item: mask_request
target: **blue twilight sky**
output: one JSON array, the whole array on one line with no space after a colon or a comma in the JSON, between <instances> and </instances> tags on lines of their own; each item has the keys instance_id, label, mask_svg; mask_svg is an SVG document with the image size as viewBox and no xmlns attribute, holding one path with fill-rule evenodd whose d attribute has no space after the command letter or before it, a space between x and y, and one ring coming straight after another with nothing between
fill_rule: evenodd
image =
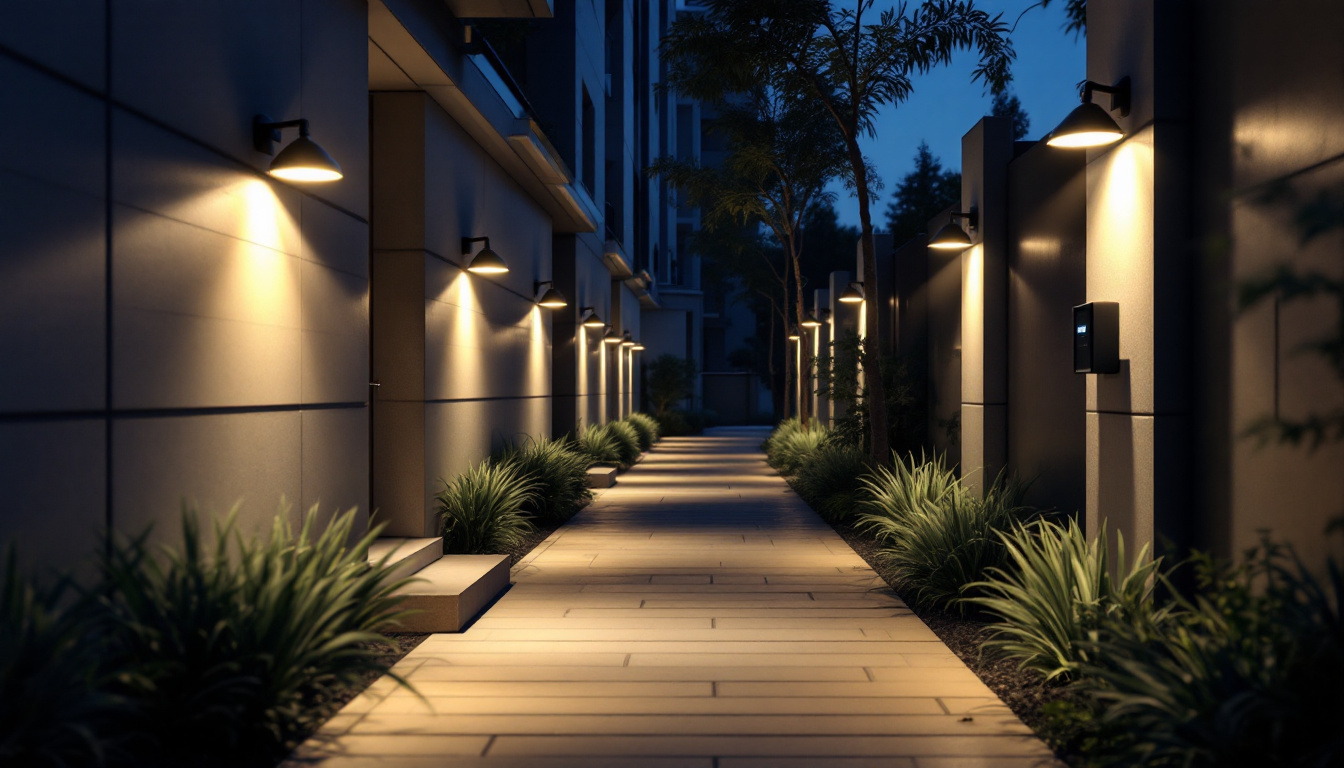
<instances>
[{"instance_id":1,"label":"blue twilight sky","mask_svg":"<svg viewBox=\"0 0 1344 768\"><path fill-rule=\"evenodd\" d=\"M891 192L900 178L913 169L913 157L922 139L945 168L960 169L961 137L983 116L989 114L992 97L969 81L977 59L974 52L957 53L952 64L916 78L912 95L904 104L884 107L877 121L877 136L862 139L864 152L874 164L885 185L871 209L875 227L881 231ZM1020 20L1012 37L1017 56L1013 66L1012 91L1018 96L1031 121L1026 139L1039 139L1078 104L1077 84L1085 78L1085 39L1065 31L1064 0L1055 0L1048 9L1032 8ZM1001 13L1009 27L1036 0L976 0L975 6L993 14ZM839 181L830 186L836 194L836 207L841 224L858 226L858 203ZM879 0L877 8L896 6L895 0Z\"/></svg>"}]
</instances>

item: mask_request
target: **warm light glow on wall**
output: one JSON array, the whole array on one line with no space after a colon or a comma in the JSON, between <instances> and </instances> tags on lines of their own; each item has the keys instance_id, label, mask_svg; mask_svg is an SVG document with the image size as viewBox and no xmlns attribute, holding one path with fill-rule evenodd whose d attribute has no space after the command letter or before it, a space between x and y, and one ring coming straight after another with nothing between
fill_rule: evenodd
<instances>
[{"instance_id":1,"label":"warm light glow on wall","mask_svg":"<svg viewBox=\"0 0 1344 768\"><path fill-rule=\"evenodd\" d=\"M453 396L481 396L487 387L485 360L489 333L489 328L476 295L474 282L465 271L457 270L440 300L451 306L451 319L446 322L449 332L448 347L440 353L444 356L440 364L445 367L438 374L446 381L452 382ZM429 304L427 326L440 326L444 322L433 317L446 307L436 301ZM435 346L432 341L427 340L430 350ZM427 356L426 365L430 364L432 358Z\"/></svg>"},{"instance_id":2,"label":"warm light glow on wall","mask_svg":"<svg viewBox=\"0 0 1344 768\"><path fill-rule=\"evenodd\" d=\"M984 303L983 246L976 244L962 253L962 331L961 336L962 402L982 402L984 390L983 378L984 318Z\"/></svg>"},{"instance_id":3,"label":"warm light glow on wall","mask_svg":"<svg viewBox=\"0 0 1344 768\"><path fill-rule=\"evenodd\" d=\"M528 324L527 393L532 394L546 394L550 392L549 340L548 326L542 308L538 305L533 305L528 313Z\"/></svg>"},{"instance_id":4,"label":"warm light glow on wall","mask_svg":"<svg viewBox=\"0 0 1344 768\"><path fill-rule=\"evenodd\" d=\"M242 258L232 262L231 273L214 282L216 300L207 311L211 316L236 318L246 322L297 328L296 310L299 306L298 266L285 252L284 231L295 227L288 214L266 181L256 178L248 178L240 181L231 193L239 202L243 214L240 237L244 242L236 246Z\"/></svg>"}]
</instances>

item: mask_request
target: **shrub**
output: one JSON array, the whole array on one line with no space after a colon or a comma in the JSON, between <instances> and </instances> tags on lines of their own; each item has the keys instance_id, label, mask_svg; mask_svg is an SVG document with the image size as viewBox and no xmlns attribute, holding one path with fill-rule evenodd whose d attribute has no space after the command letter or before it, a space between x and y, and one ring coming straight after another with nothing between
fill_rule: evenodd
<instances>
[{"instance_id":1,"label":"shrub","mask_svg":"<svg viewBox=\"0 0 1344 768\"><path fill-rule=\"evenodd\" d=\"M182 549L151 553L141 539L117 544L103 561L102 605L108 643L106 662L120 682L120 691L137 711L130 728L141 737L129 744L136 765L233 765L276 760L292 747L298 736L320 723L326 713L312 705L334 691L358 683L366 673L384 671L376 652L367 646L400 617L393 591L401 585L383 566L369 567L365 553L377 529L350 545L355 510L340 514L320 534L316 507L309 511L297 536L286 521L287 511L283 506L268 539L246 538L236 529L235 514L214 523L212 537L203 536L195 511L184 510Z\"/></svg>"},{"instance_id":2,"label":"shrub","mask_svg":"<svg viewBox=\"0 0 1344 768\"><path fill-rule=\"evenodd\" d=\"M649 400L653 405L659 418L671 411L674 405L690 398L694 390L695 380L699 373L695 360L670 354L662 354L650 363L645 363L645 391Z\"/></svg>"},{"instance_id":3,"label":"shrub","mask_svg":"<svg viewBox=\"0 0 1344 768\"><path fill-rule=\"evenodd\" d=\"M788 476L796 474L806 462L818 451L827 435L827 430L819 424L813 424L807 429L799 429L784 435L772 442L772 452L769 456L769 462L781 475Z\"/></svg>"},{"instance_id":4,"label":"shrub","mask_svg":"<svg viewBox=\"0 0 1344 768\"><path fill-rule=\"evenodd\" d=\"M523 509L533 502L535 485L531 477L523 474L514 466L497 465L486 462L454 478L436 497L437 510L441 519L445 553L466 554L500 553L519 544L527 533L534 529Z\"/></svg>"},{"instance_id":5,"label":"shrub","mask_svg":"<svg viewBox=\"0 0 1344 768\"><path fill-rule=\"evenodd\" d=\"M776 444L789 435L801 430L801 424L798 418L794 417L781 421L761 445L761 450L766 453L768 458L774 452Z\"/></svg>"},{"instance_id":6,"label":"shrub","mask_svg":"<svg viewBox=\"0 0 1344 768\"><path fill-rule=\"evenodd\" d=\"M1007 550L998 534L1029 518L1032 511L1021 505L1023 486L1000 475L980 499L965 488L940 456L929 462L917 462L911 454L907 460L896 459L893 471L880 467L860 482L869 495L861 501L859 523L876 537L881 547L877 555L895 568L897 588L910 597L916 608L964 611L965 604L960 601L971 584L985 579L991 569L1004 567Z\"/></svg>"},{"instance_id":7,"label":"shrub","mask_svg":"<svg viewBox=\"0 0 1344 768\"><path fill-rule=\"evenodd\" d=\"M573 449L566 439L543 439L530 440L523 446L507 446L493 461L495 465L512 467L520 476L530 477L535 485L533 498L523 505L523 509L537 519L553 523L564 522L593 498L587 483L587 470L592 464L590 457Z\"/></svg>"},{"instance_id":8,"label":"shrub","mask_svg":"<svg viewBox=\"0 0 1344 768\"><path fill-rule=\"evenodd\" d=\"M1195 556L1198 591L1193 599L1177 596L1170 620L1156 625L1110 617L1102 621L1101 640L1088 643L1088 662L1081 665L1079 686L1105 708L1104 720L1122 723L1137 742L1128 754L1115 755L1114 765L1249 766L1332 766L1344 763L1344 738L1339 729L1344 709L1344 575L1332 557L1322 578L1315 575L1287 548L1264 539L1239 566L1229 566L1202 555Z\"/></svg>"},{"instance_id":9,"label":"shrub","mask_svg":"<svg viewBox=\"0 0 1344 768\"><path fill-rule=\"evenodd\" d=\"M49 588L39 588L19 574L14 553L10 551L0 578L0 765L29 766L99 765L104 754L104 740L111 735L108 727L111 716L118 713L120 701L106 692L108 681L98 667L103 646L96 640L85 601L63 609L67 589L62 584Z\"/></svg>"},{"instance_id":10,"label":"shrub","mask_svg":"<svg viewBox=\"0 0 1344 768\"><path fill-rule=\"evenodd\" d=\"M619 466L624 469L633 465L641 455L638 434L631 425L623 421L614 421L607 424L606 428L613 438L617 448Z\"/></svg>"},{"instance_id":11,"label":"shrub","mask_svg":"<svg viewBox=\"0 0 1344 768\"><path fill-rule=\"evenodd\" d=\"M616 465L620 464L621 452L616 438L604 425L590 424L579 432L574 442L576 449L582 454L588 457L592 463L600 463Z\"/></svg>"},{"instance_id":12,"label":"shrub","mask_svg":"<svg viewBox=\"0 0 1344 768\"><path fill-rule=\"evenodd\" d=\"M1152 584L1161 560L1149 560L1146 545L1131 563L1126 561L1123 537L1118 537L1114 559L1105 529L1089 543L1077 522L1070 520L1066 526L1043 520L1001 534L1013 567L993 570L989 580L975 584L982 594L968 599L1000 619L987 646L1019 661L1019 666L1039 671L1047 679L1072 676L1079 664L1088 662L1085 641L1097 639L1102 620L1111 616L1123 622L1159 622L1166 613L1154 606Z\"/></svg>"},{"instance_id":13,"label":"shrub","mask_svg":"<svg viewBox=\"0 0 1344 768\"><path fill-rule=\"evenodd\" d=\"M855 447L823 445L801 468L793 479L793 485L801 497L806 501L826 520L833 523L848 519L853 515L862 494L858 478L869 470L865 453Z\"/></svg>"},{"instance_id":14,"label":"shrub","mask_svg":"<svg viewBox=\"0 0 1344 768\"><path fill-rule=\"evenodd\" d=\"M645 414L636 412L629 415L626 420L637 433L641 450L649 450L660 437L658 422L652 417Z\"/></svg>"}]
</instances>

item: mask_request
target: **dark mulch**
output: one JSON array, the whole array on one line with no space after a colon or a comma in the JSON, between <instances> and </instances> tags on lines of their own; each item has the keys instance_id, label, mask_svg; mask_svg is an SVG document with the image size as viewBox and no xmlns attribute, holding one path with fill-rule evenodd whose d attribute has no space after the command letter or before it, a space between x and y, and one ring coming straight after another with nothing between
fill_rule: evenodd
<instances>
[{"instance_id":1,"label":"dark mulch","mask_svg":"<svg viewBox=\"0 0 1344 768\"><path fill-rule=\"evenodd\" d=\"M1044 685L1041 676L1036 672L1018 669L1014 662L983 651L983 644L991 635L990 623L980 616L960 616L926 610L915 613L986 685L998 695L1023 722L1039 734L1045 734L1047 719L1040 710L1049 702L1068 697L1060 687ZM832 527L879 575L908 606L914 604L894 586L897 581L893 570L877 558L878 546L874 540L848 523L832 523Z\"/></svg>"}]
</instances>

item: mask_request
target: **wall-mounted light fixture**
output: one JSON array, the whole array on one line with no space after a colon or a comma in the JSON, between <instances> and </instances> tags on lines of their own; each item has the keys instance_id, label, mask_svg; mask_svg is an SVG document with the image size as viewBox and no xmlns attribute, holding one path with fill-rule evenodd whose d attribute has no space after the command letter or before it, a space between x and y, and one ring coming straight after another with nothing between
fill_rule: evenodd
<instances>
[{"instance_id":1,"label":"wall-mounted light fixture","mask_svg":"<svg viewBox=\"0 0 1344 768\"><path fill-rule=\"evenodd\" d=\"M608 330L603 337L603 342L611 345L620 344L622 340L621 336L608 326Z\"/></svg>"},{"instance_id":2,"label":"wall-mounted light fixture","mask_svg":"<svg viewBox=\"0 0 1344 768\"><path fill-rule=\"evenodd\" d=\"M631 348L632 351L644 351L647 347L637 340L636 340Z\"/></svg>"},{"instance_id":3,"label":"wall-mounted light fixture","mask_svg":"<svg viewBox=\"0 0 1344 768\"><path fill-rule=\"evenodd\" d=\"M951 220L938 231L928 243L928 247L943 250L963 250L972 245L972 241L966 230L956 223L957 218L965 219L970 230L975 231L978 226L978 212L973 208L970 212L955 212L951 214Z\"/></svg>"},{"instance_id":4,"label":"wall-mounted light fixture","mask_svg":"<svg viewBox=\"0 0 1344 768\"><path fill-rule=\"evenodd\" d=\"M814 313L809 311L800 324L803 328L816 328L822 325L821 321L817 319Z\"/></svg>"},{"instance_id":5,"label":"wall-mounted light fixture","mask_svg":"<svg viewBox=\"0 0 1344 768\"><path fill-rule=\"evenodd\" d=\"M1129 77L1125 77L1111 87L1090 80L1085 82L1081 94L1082 104L1074 109L1045 139L1046 144L1053 147L1072 148L1083 148L1103 146L1119 141L1124 136L1124 132L1106 110L1092 102L1093 92L1107 93L1111 95L1110 111L1118 111L1122 117L1129 115L1131 90Z\"/></svg>"},{"instance_id":6,"label":"wall-mounted light fixture","mask_svg":"<svg viewBox=\"0 0 1344 768\"><path fill-rule=\"evenodd\" d=\"M273 121L267 115L257 114L253 122L253 143L256 150L265 154L274 156L267 172L274 177L293 182L329 182L344 178L339 164L324 149L310 138L307 119ZM282 128L299 127L299 137L275 155L275 145L282 139Z\"/></svg>"},{"instance_id":7,"label":"wall-mounted light fixture","mask_svg":"<svg viewBox=\"0 0 1344 768\"><path fill-rule=\"evenodd\" d=\"M623 335L621 342L622 346L628 348L634 347L636 343L633 339L631 332L627 330Z\"/></svg>"},{"instance_id":8,"label":"wall-mounted light fixture","mask_svg":"<svg viewBox=\"0 0 1344 768\"><path fill-rule=\"evenodd\" d=\"M559 309L569 306L566 298L555 287L553 281L542 281L534 283L534 296L540 296L535 300L539 306L550 309ZM550 286L543 292L540 291L543 286Z\"/></svg>"},{"instance_id":9,"label":"wall-mounted light fixture","mask_svg":"<svg viewBox=\"0 0 1344 768\"><path fill-rule=\"evenodd\" d=\"M801 333L797 328L793 328L788 335L788 341L801 341Z\"/></svg>"},{"instance_id":10,"label":"wall-mounted light fixture","mask_svg":"<svg viewBox=\"0 0 1344 768\"><path fill-rule=\"evenodd\" d=\"M832 311L828 308L822 308L819 312L819 319L822 324L830 324L832 315Z\"/></svg>"},{"instance_id":11,"label":"wall-mounted light fixture","mask_svg":"<svg viewBox=\"0 0 1344 768\"><path fill-rule=\"evenodd\" d=\"M462 255L471 256L474 243L484 242L483 248L469 260L466 269L471 272L478 274L498 274L507 273L509 269L505 261L495 252L490 247L489 237L462 237Z\"/></svg>"},{"instance_id":12,"label":"wall-mounted light fixture","mask_svg":"<svg viewBox=\"0 0 1344 768\"><path fill-rule=\"evenodd\" d=\"M601 328L605 328L606 324L595 311L595 307L589 306L585 306L580 308L581 323L584 327L594 329Z\"/></svg>"},{"instance_id":13,"label":"wall-mounted light fixture","mask_svg":"<svg viewBox=\"0 0 1344 768\"><path fill-rule=\"evenodd\" d=\"M863 283L860 281L854 281L849 284L843 293L839 296L838 301L849 304L859 304L864 302L863 290Z\"/></svg>"}]
</instances>

